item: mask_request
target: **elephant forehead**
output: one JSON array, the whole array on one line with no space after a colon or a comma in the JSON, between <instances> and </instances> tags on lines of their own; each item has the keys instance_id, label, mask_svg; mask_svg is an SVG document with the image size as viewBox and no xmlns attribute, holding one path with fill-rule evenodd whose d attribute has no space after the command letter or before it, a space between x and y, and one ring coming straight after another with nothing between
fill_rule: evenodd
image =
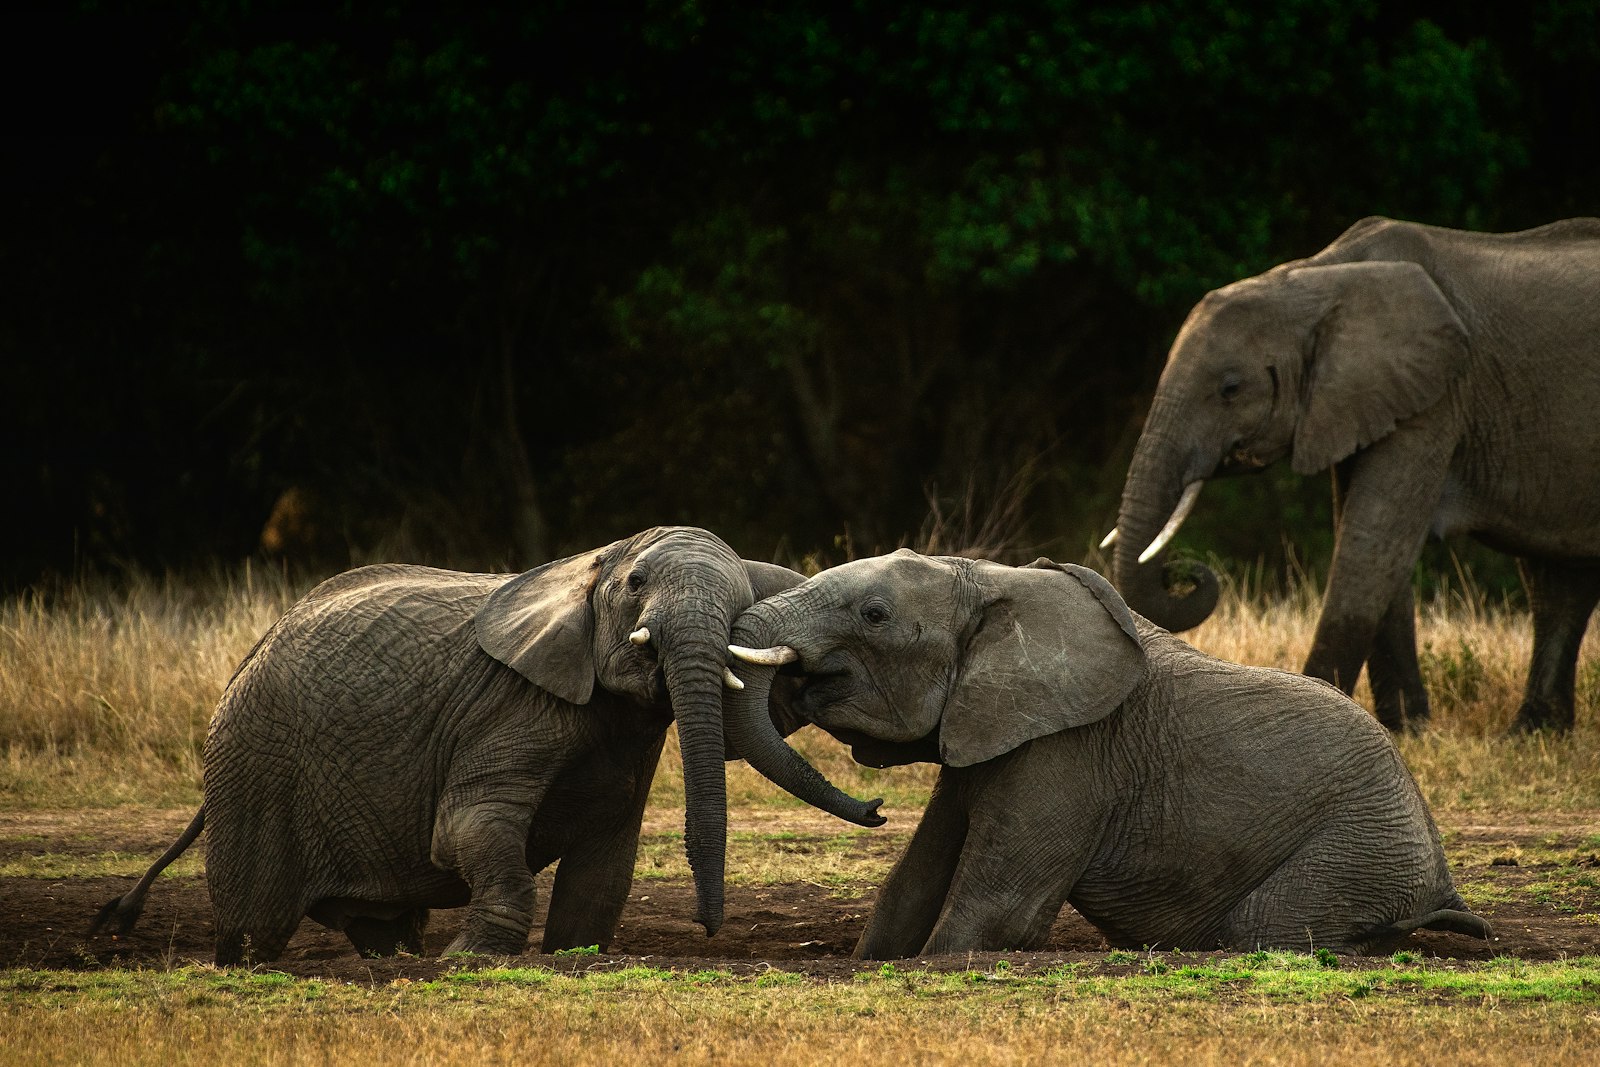
<instances>
[{"instance_id":1,"label":"elephant forehead","mask_svg":"<svg viewBox=\"0 0 1600 1067\"><path fill-rule=\"evenodd\" d=\"M639 541L634 559L660 564L689 559L720 559L730 562L738 558L733 550L717 536L703 529L692 527L657 527Z\"/></svg>"},{"instance_id":2,"label":"elephant forehead","mask_svg":"<svg viewBox=\"0 0 1600 1067\"><path fill-rule=\"evenodd\" d=\"M912 600L930 603L949 601L953 596L955 581L949 565L907 550L902 550L890 555L870 558L844 564L818 576L818 582L838 595L851 599L874 594L896 601Z\"/></svg>"}]
</instances>

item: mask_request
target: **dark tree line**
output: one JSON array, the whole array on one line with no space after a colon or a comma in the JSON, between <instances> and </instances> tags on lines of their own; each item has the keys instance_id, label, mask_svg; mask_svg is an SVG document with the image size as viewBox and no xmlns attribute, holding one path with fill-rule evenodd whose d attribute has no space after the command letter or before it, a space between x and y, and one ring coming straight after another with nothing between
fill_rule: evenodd
<instances>
[{"instance_id":1,"label":"dark tree line","mask_svg":"<svg viewBox=\"0 0 1600 1067\"><path fill-rule=\"evenodd\" d=\"M180 566L253 554L275 505L295 505L306 526L278 531L324 567L386 555L475 567L520 566L667 521L711 526L748 554L834 558L927 535L932 511L952 538L982 537L985 515L1015 549L1079 557L1108 517L1166 347L1188 307L1209 288L1316 249L1368 213L1493 230L1600 212L1600 3L1086 2L755 4L690 2L305 10L270 3L84 4L26 23L11 76L3 344L10 586L88 565ZM1192 543L1245 555L1280 552L1282 530L1313 560L1327 545L1326 488L1274 473L1210 494Z\"/></svg>"}]
</instances>

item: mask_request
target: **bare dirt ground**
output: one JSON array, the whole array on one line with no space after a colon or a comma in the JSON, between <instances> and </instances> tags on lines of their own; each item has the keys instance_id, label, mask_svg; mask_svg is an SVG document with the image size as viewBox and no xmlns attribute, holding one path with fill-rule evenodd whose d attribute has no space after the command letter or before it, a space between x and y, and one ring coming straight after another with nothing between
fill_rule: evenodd
<instances>
[{"instance_id":1,"label":"bare dirt ground","mask_svg":"<svg viewBox=\"0 0 1600 1067\"><path fill-rule=\"evenodd\" d=\"M146 967L211 958L212 926L203 877L164 878L154 885L139 926L127 938L87 937L86 926L102 904L132 887L134 877L31 877L26 874L31 857L98 856L113 852L153 857L175 838L190 817L188 810L140 813L58 812L0 814L0 862L25 873L0 879L0 967L69 968ZM1600 812L1529 817L1479 815L1441 821L1457 884L1495 928L1496 938L1487 943L1451 934L1422 932L1404 946L1422 955L1473 961L1505 956L1541 961L1600 953L1600 858L1595 847ZM553 957L531 953L508 963L572 970L633 965L754 972L773 966L827 978L862 968L848 957L877 895L801 880L771 885L728 885L726 926L709 940L693 921L693 888L686 878L637 879L609 954ZM428 978L464 963L436 958L459 927L460 911L435 911L425 941L431 959L361 960L342 936L306 920L275 969L302 976L363 981ZM1030 970L1073 961L1103 961L1108 946L1097 931L1067 906L1040 952L1005 954L1015 969ZM780 847L798 852L837 833L837 827L804 812L771 812L754 818L794 832ZM904 844L905 835L863 835L855 847L886 868ZM918 960L915 966L942 969L989 965L991 956ZM645 833L676 828L665 816L652 816ZM540 877L540 901L548 900L549 872ZM530 944L538 946L542 931L535 927Z\"/></svg>"}]
</instances>

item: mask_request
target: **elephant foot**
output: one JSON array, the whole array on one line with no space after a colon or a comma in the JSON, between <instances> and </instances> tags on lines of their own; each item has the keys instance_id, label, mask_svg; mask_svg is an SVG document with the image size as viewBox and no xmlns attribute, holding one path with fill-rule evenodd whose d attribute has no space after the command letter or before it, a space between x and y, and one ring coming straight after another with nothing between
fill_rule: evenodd
<instances>
[{"instance_id":1,"label":"elephant foot","mask_svg":"<svg viewBox=\"0 0 1600 1067\"><path fill-rule=\"evenodd\" d=\"M444 954L520 955L527 950L529 931L528 917L501 906L496 908L474 908L462 930L444 951Z\"/></svg>"},{"instance_id":2,"label":"elephant foot","mask_svg":"<svg viewBox=\"0 0 1600 1067\"><path fill-rule=\"evenodd\" d=\"M1544 702L1524 701L1507 732L1508 737L1522 737L1538 734L1563 736L1570 732L1574 724L1574 709L1561 707Z\"/></svg>"},{"instance_id":3,"label":"elephant foot","mask_svg":"<svg viewBox=\"0 0 1600 1067\"><path fill-rule=\"evenodd\" d=\"M368 917L352 917L343 931L361 956L368 957L383 957L404 954L419 956L423 954L423 937L429 914L426 908L403 913L394 919L380 919Z\"/></svg>"}]
</instances>

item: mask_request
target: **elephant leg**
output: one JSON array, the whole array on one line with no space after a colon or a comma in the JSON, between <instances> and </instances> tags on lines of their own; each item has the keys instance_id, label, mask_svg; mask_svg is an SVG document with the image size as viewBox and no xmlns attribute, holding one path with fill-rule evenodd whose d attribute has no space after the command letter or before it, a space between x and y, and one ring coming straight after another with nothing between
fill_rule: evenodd
<instances>
[{"instance_id":1,"label":"elephant leg","mask_svg":"<svg viewBox=\"0 0 1600 1067\"><path fill-rule=\"evenodd\" d=\"M1513 734L1550 730L1562 733L1571 730L1575 720L1575 682L1577 657L1591 615L1600 599L1600 566L1580 566L1539 559L1518 560L1529 598L1533 619L1533 650L1522 704L1510 729Z\"/></svg>"},{"instance_id":2,"label":"elephant leg","mask_svg":"<svg viewBox=\"0 0 1600 1067\"><path fill-rule=\"evenodd\" d=\"M215 961L218 966L239 966L273 962L280 957L298 927L298 921L269 924L253 924L247 927L219 925L216 933Z\"/></svg>"},{"instance_id":3,"label":"elephant leg","mask_svg":"<svg viewBox=\"0 0 1600 1067\"><path fill-rule=\"evenodd\" d=\"M447 948L445 953L520 954L526 950L535 901L534 877L527 864L526 849L533 804L486 800L467 806L443 804L435 825L432 858L438 866L458 872L471 889L467 917L461 932Z\"/></svg>"},{"instance_id":4,"label":"elephant leg","mask_svg":"<svg viewBox=\"0 0 1600 1067\"><path fill-rule=\"evenodd\" d=\"M895 959L915 956L928 940L938 920L959 861L967 829L967 815L957 796L959 791L944 770L936 784L931 799L907 849L890 873L852 955L857 959Z\"/></svg>"},{"instance_id":5,"label":"elephant leg","mask_svg":"<svg viewBox=\"0 0 1600 1067\"><path fill-rule=\"evenodd\" d=\"M1379 623L1367 665L1379 722L1393 732L1417 732L1430 717L1430 708L1418 661L1414 622L1414 597L1410 583L1404 583Z\"/></svg>"},{"instance_id":6,"label":"elephant leg","mask_svg":"<svg viewBox=\"0 0 1600 1067\"><path fill-rule=\"evenodd\" d=\"M423 936L429 916L428 908L420 908L405 912L392 919L381 919L363 916L351 916L344 928L344 933L360 955L368 957L383 957L405 953L415 956L423 955Z\"/></svg>"},{"instance_id":7,"label":"elephant leg","mask_svg":"<svg viewBox=\"0 0 1600 1067\"><path fill-rule=\"evenodd\" d=\"M1017 760L976 790L968 807L969 825L944 907L922 952L928 954L1033 948L1042 943L1070 892L1087 868L1106 823L1104 803L1080 790L1063 793L1059 764L1043 763L1036 769L1048 773L1028 773L1030 760Z\"/></svg>"},{"instance_id":8,"label":"elephant leg","mask_svg":"<svg viewBox=\"0 0 1600 1067\"><path fill-rule=\"evenodd\" d=\"M567 850L558 863L542 943L543 953L596 945L603 951L608 950L630 890L637 857L640 826L664 739L664 734L644 755L633 780L633 791L626 813L607 831L601 832Z\"/></svg>"},{"instance_id":9,"label":"elephant leg","mask_svg":"<svg viewBox=\"0 0 1600 1067\"><path fill-rule=\"evenodd\" d=\"M1303 673L1330 681L1348 695L1354 690L1364 663L1378 639L1380 625L1407 584L1444 486L1455 436L1450 427L1419 418L1401 426L1381 442L1356 455L1340 473L1348 487L1340 503L1336 542L1323 607ZM1385 632L1385 648L1391 644L1399 629Z\"/></svg>"}]
</instances>

